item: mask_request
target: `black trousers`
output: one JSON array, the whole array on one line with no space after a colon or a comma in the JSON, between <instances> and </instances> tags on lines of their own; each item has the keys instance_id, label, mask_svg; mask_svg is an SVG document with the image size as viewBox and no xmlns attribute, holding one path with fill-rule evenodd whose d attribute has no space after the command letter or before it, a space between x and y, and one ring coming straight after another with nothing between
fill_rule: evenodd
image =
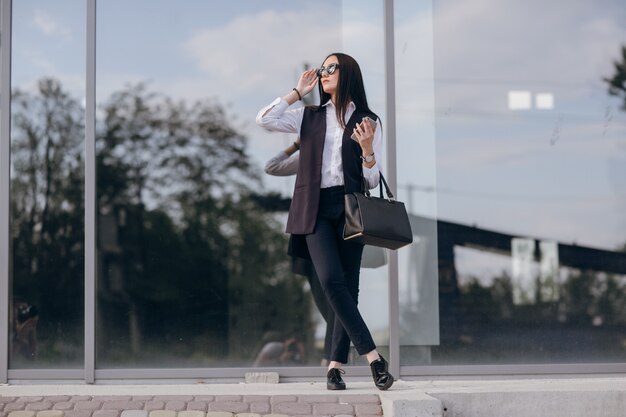
<instances>
[{"instance_id":1,"label":"black trousers","mask_svg":"<svg viewBox=\"0 0 626 417\"><path fill-rule=\"evenodd\" d=\"M344 187L329 187L321 190L319 210L314 232L306 236L306 241L316 272L329 303L335 314L329 360L347 364L350 342L351 341L360 355L366 354L376 348L370 333L357 307L358 299L360 266L363 249L363 244L343 240L344 212Z\"/></svg>"}]
</instances>

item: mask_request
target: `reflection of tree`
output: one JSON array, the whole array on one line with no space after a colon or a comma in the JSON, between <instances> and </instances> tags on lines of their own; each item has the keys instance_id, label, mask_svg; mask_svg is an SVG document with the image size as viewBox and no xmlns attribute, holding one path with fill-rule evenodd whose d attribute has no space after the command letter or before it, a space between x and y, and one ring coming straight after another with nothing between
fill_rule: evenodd
<instances>
[{"instance_id":1,"label":"reflection of tree","mask_svg":"<svg viewBox=\"0 0 626 417\"><path fill-rule=\"evenodd\" d=\"M136 85L114 94L102 105L97 137L98 277L98 343L101 362L125 363L130 359L151 361L150 352L185 358L199 354L194 363L228 355L235 360L255 355L252 351L264 332L276 328L292 334L308 317L301 283L293 281L287 267L284 238L277 221L251 198L253 191L261 186L258 173L246 153L246 139L233 128L220 105L206 101L189 104L152 93L143 85ZM42 80L36 93L15 92L12 157L14 162L12 182L14 289L40 306L41 324L57 321L63 325L75 318L75 334L82 334L83 264L83 109L53 80Z\"/></svg>"},{"instance_id":2,"label":"reflection of tree","mask_svg":"<svg viewBox=\"0 0 626 417\"><path fill-rule=\"evenodd\" d=\"M521 360L525 362L598 360L611 361L618 360L622 355L622 335L626 326L626 289L622 276L594 271L582 271L570 269L561 283L558 300L548 302L542 301L526 305L514 305L513 300L513 290L511 278L504 274L487 283L475 276L460 286L463 310L463 331L455 342L437 349L435 356L458 358L468 362L508 363Z\"/></svg>"},{"instance_id":3,"label":"reflection of tree","mask_svg":"<svg viewBox=\"0 0 626 417\"><path fill-rule=\"evenodd\" d=\"M103 107L104 118L98 140L98 204L102 217L112 212L119 227L119 252L109 259L121 269L122 284L107 292L110 310L99 316L106 318L122 304L130 319L139 321L131 329L144 329L141 334L151 339L148 344L169 345L181 354L205 352L209 355L252 356L250 341L260 340L264 329L289 329L305 317L305 304L294 304L301 298L302 288L294 286L287 280L284 237L276 221L250 199L251 190L260 185L258 173L251 165L245 150L247 142L229 123L221 107L209 102L200 102L190 105L148 92L144 86L139 85L113 95ZM130 348L138 355L141 343L138 335L131 332ZM285 309L283 314L273 314L274 300L279 300ZM117 345L116 335L111 334L105 340ZM118 323L113 320L103 327L109 329Z\"/></svg>"},{"instance_id":4,"label":"reflection of tree","mask_svg":"<svg viewBox=\"0 0 626 417\"><path fill-rule=\"evenodd\" d=\"M622 105L622 109L626 110L626 46L622 46L621 51L621 61L616 61L613 63L615 68L615 74L610 78L604 78L604 80L608 85L609 90L609 94L620 97L623 101Z\"/></svg>"},{"instance_id":5,"label":"reflection of tree","mask_svg":"<svg viewBox=\"0 0 626 417\"><path fill-rule=\"evenodd\" d=\"M13 93L12 108L12 135L11 158L13 171L11 185L12 193L11 206L13 246L13 261L12 265L14 294L23 295L29 302L37 304L46 321L59 323L54 331L66 338L81 338L75 331L82 325L83 298L83 219L84 215L83 194L83 161L82 144L84 132L84 113L78 102L62 90L58 82L51 80L40 80L35 94L17 90ZM45 326L40 335L45 338L54 329Z\"/></svg>"}]
</instances>

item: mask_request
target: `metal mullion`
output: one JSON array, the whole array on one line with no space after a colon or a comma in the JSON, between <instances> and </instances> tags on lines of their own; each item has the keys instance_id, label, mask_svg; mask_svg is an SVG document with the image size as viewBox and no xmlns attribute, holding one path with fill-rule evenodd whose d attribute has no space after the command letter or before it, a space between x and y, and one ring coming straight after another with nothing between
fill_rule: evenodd
<instances>
[{"instance_id":1,"label":"metal mullion","mask_svg":"<svg viewBox=\"0 0 626 417\"><path fill-rule=\"evenodd\" d=\"M85 229L85 278L84 345L84 378L86 383L95 383L95 340L96 272L96 172L95 149L95 94L96 26L96 0L86 0L86 90L85 133Z\"/></svg>"},{"instance_id":2,"label":"metal mullion","mask_svg":"<svg viewBox=\"0 0 626 417\"><path fill-rule=\"evenodd\" d=\"M384 0L384 22L385 98L386 138L386 161L387 171L385 175L392 192L397 196L396 132L395 57L394 50L395 46L394 33L394 7L393 0ZM397 251L389 251L389 263L388 267L389 279L388 297L389 311L389 354L391 373L400 378L399 313L398 264L398 256Z\"/></svg>"},{"instance_id":3,"label":"metal mullion","mask_svg":"<svg viewBox=\"0 0 626 417\"><path fill-rule=\"evenodd\" d=\"M9 349L10 338L9 333L10 277L10 154L11 85L11 0L2 0L0 7L2 7L2 27L0 51L0 178L0 335L2 335L0 345L0 383L8 383Z\"/></svg>"}]
</instances>

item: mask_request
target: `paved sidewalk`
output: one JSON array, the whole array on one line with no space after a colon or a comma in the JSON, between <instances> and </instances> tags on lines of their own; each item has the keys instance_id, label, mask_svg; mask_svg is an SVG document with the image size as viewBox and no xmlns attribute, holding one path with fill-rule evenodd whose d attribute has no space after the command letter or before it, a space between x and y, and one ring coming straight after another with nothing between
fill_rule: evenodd
<instances>
[{"instance_id":1,"label":"paved sidewalk","mask_svg":"<svg viewBox=\"0 0 626 417\"><path fill-rule=\"evenodd\" d=\"M382 417L381 399L371 384L356 383L363 386L340 392L325 390L325 384L216 384L161 386L88 385L24 386L0 386L0 417L265 417L343 416Z\"/></svg>"},{"instance_id":2,"label":"paved sidewalk","mask_svg":"<svg viewBox=\"0 0 626 417\"><path fill-rule=\"evenodd\" d=\"M324 383L230 384L124 385L0 385L0 417L305 417L338 416L433 417L590 417L623 417L626 413L626 376L616 375L599 377L583 376L567 378L486 379L397 381L389 391L377 391L371 382L348 382L347 391L327 391Z\"/></svg>"}]
</instances>

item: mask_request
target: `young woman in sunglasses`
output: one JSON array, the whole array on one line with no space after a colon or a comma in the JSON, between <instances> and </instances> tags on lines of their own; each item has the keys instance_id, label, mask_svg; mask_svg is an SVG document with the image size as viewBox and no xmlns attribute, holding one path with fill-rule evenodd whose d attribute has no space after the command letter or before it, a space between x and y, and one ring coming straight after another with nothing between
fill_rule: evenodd
<instances>
[{"instance_id":1,"label":"young woman in sunglasses","mask_svg":"<svg viewBox=\"0 0 626 417\"><path fill-rule=\"evenodd\" d=\"M328 390L341 390L346 388L342 367L348 360L350 341L359 353L366 356L376 387L386 391L395 380L388 370L388 363L378 352L371 335L357 307L360 267L363 245L343 238L344 212L344 194L363 190L364 185L372 190L378 185L382 151L382 130L377 116L369 109L360 68L354 58L342 53L333 53L326 57L321 68L303 72L295 88L259 111L256 121L259 125L269 130L299 134L300 138L300 154L294 193L285 230L291 234L290 251L292 255L311 259L329 303L335 313L327 383ZM317 84L321 104L288 110L290 106L309 94Z\"/></svg>"}]
</instances>

